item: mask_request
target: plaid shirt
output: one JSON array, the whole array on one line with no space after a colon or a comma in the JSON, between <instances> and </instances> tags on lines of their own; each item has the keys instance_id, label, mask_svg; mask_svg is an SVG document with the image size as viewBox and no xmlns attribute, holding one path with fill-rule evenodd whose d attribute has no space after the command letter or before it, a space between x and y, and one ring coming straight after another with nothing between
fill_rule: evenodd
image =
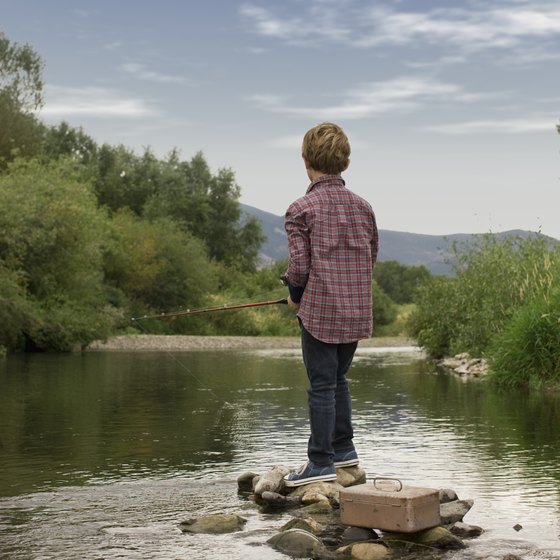
<instances>
[{"instance_id":1,"label":"plaid shirt","mask_svg":"<svg viewBox=\"0 0 560 560\"><path fill-rule=\"evenodd\" d=\"M353 342L370 336L372 331L372 272L378 253L378 235L374 212L366 201L346 188L343 179L339 176L325 175L310 184L305 195L291 204L285 215L285 226L288 238L289 258L287 278L293 301L298 302L298 296L302 294L298 316L306 330L314 337L326 343L342 343Z\"/></svg>"}]
</instances>

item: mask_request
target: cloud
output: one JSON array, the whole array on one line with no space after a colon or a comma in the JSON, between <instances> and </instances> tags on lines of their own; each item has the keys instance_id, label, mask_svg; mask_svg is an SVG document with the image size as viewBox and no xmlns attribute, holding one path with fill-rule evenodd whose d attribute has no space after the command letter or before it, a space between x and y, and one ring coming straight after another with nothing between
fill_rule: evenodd
<instances>
[{"instance_id":1,"label":"cloud","mask_svg":"<svg viewBox=\"0 0 560 560\"><path fill-rule=\"evenodd\" d=\"M291 44L300 45L311 45L324 40L347 40L352 30L344 24L339 10L345 2L332 3L316 0L308 4L306 13L302 16L298 17L291 16L287 18L274 15L270 10L251 4L244 4L239 10L242 17L254 26L254 32L260 35L281 39Z\"/></svg>"},{"instance_id":2,"label":"cloud","mask_svg":"<svg viewBox=\"0 0 560 560\"><path fill-rule=\"evenodd\" d=\"M524 118L496 120L477 120L429 126L424 128L424 130L437 133L451 135L462 135L486 133L504 134L519 133L529 133L546 131L555 132L556 128L556 120L552 117L546 117L538 116Z\"/></svg>"},{"instance_id":3,"label":"cloud","mask_svg":"<svg viewBox=\"0 0 560 560\"><path fill-rule=\"evenodd\" d=\"M525 46L548 39L558 39L560 35L560 8L556 2L513 1L482 3L462 3L462 7L442 7L421 11L398 10L398 3L392 6L375 4L371 7L364 7L363 3L353 0L337 3L312 0L307 3L306 13L298 17L284 17L262 7L246 3L240 10L242 17L251 24L256 34L282 40L292 44L317 42L324 43L340 42L356 48L376 48L382 46L408 46L412 44L439 47L445 46L454 48L461 54L477 52L490 49L504 49Z\"/></svg>"},{"instance_id":4,"label":"cloud","mask_svg":"<svg viewBox=\"0 0 560 560\"><path fill-rule=\"evenodd\" d=\"M437 100L463 102L467 102L478 98L476 94L469 94L457 85L443 82L430 78L413 76L411 77L402 77L382 82L373 82L364 84L357 88L348 90L341 95L342 100L336 104L324 107L314 106L298 106L290 105L288 99L282 96L267 94L260 94L252 95L248 99L253 102L260 108L268 111L323 120L358 119L395 111L411 110L431 101Z\"/></svg>"},{"instance_id":5,"label":"cloud","mask_svg":"<svg viewBox=\"0 0 560 560\"><path fill-rule=\"evenodd\" d=\"M121 66L121 69L138 79L158 83L184 83L185 79L181 76L177 76L162 74L147 69L144 65L137 63L126 63Z\"/></svg>"},{"instance_id":6,"label":"cloud","mask_svg":"<svg viewBox=\"0 0 560 560\"><path fill-rule=\"evenodd\" d=\"M109 89L95 87L73 88L57 86L47 86L45 96L46 100L45 107L40 110L39 115L46 117L61 118L75 116L91 116L105 118L115 117L134 118L140 118L157 115L159 112L143 99L132 97L124 96L119 92Z\"/></svg>"},{"instance_id":7,"label":"cloud","mask_svg":"<svg viewBox=\"0 0 560 560\"><path fill-rule=\"evenodd\" d=\"M457 47L462 51L471 52L489 49L499 49L516 47L526 41L560 36L560 8L553 4L542 4L538 6L532 3L526 5L510 4L495 8L491 7L477 8L441 8L423 12L398 12L385 8L373 8L364 18L370 22L371 32L357 41L358 46L371 47L383 44L404 45L414 42L420 42L430 45L440 45L444 43Z\"/></svg>"}]
</instances>

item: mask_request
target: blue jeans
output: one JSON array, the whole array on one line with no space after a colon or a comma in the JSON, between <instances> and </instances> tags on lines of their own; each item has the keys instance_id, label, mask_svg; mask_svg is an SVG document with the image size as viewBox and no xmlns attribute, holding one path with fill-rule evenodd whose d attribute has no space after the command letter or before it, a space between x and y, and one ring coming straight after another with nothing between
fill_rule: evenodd
<instances>
[{"instance_id":1,"label":"blue jeans","mask_svg":"<svg viewBox=\"0 0 560 560\"><path fill-rule=\"evenodd\" d=\"M311 433L308 444L308 457L311 462L319 466L333 465L334 454L353 450L352 404L346 374L351 365L358 342L339 344L330 344L317 340L301 324L302 353L310 384L308 391L309 418Z\"/></svg>"}]
</instances>

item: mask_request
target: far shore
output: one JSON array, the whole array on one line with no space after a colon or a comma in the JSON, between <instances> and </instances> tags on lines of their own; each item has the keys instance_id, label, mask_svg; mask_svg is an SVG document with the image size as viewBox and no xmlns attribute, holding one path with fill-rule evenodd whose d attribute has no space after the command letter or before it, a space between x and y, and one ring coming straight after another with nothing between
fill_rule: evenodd
<instances>
[{"instance_id":1,"label":"far shore","mask_svg":"<svg viewBox=\"0 0 560 560\"><path fill-rule=\"evenodd\" d=\"M271 349L300 349L300 337L262 337L240 336L205 336L183 335L122 335L113 337L105 341L94 341L84 350L89 351L186 351L209 350L236 350ZM416 346L416 341L403 337L375 337L359 341L359 347L375 348L388 347L407 347Z\"/></svg>"}]
</instances>

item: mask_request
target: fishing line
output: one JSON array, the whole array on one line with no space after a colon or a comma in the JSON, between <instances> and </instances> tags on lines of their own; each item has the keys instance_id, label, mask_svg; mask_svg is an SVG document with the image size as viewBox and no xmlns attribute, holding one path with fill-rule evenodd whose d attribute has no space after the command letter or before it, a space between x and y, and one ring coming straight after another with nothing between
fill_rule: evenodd
<instances>
[{"instance_id":1,"label":"fishing line","mask_svg":"<svg viewBox=\"0 0 560 560\"><path fill-rule=\"evenodd\" d=\"M234 409L236 406L224 399L219 397L216 393L197 376L193 372L187 365L176 356L174 352L166 348L163 348L164 352L181 368L189 374L192 378L196 380L200 387L205 390L218 402L223 403L218 412L216 420L214 426L219 422L224 408ZM135 325L146 335L151 335L148 331L142 324L142 319L153 319L177 316L173 314L164 314L131 318ZM212 308L218 310L235 310L236 307L244 306L246 304L230 304L219 308ZM193 314L198 313L208 312L211 308L205 308L200 310L193 310ZM266 295L270 295L274 292L270 291L265 293L257 294L253 297L263 297ZM263 302L266 304L285 303L284 299L272 302ZM180 314L189 315L190 310L183 312L177 312ZM248 306L256 304L248 304ZM278 290L273 291L278 293Z\"/></svg>"},{"instance_id":2,"label":"fishing line","mask_svg":"<svg viewBox=\"0 0 560 560\"><path fill-rule=\"evenodd\" d=\"M218 425L222 415L223 408L235 409L235 406L231 403L224 399L219 397L211 388L201 381L199 377L195 375L189 367L185 363L178 359L176 355L170 350L166 348L163 348L164 353L168 355L175 363L188 373L191 377L195 379L201 388L209 393L217 402L222 403L222 405L218 411L214 426ZM142 326L140 321L135 321L135 323L146 336L151 334Z\"/></svg>"}]
</instances>

